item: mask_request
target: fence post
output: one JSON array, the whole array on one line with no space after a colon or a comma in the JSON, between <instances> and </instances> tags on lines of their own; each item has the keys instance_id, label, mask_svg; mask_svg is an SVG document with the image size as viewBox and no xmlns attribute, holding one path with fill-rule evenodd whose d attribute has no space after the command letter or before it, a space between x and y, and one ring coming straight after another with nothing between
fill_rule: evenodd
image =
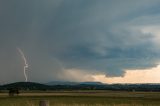
<instances>
[{"instance_id":1,"label":"fence post","mask_svg":"<svg viewBox=\"0 0 160 106\"><path fill-rule=\"evenodd\" d=\"M49 106L49 101L45 100L41 100L39 103L39 106Z\"/></svg>"}]
</instances>

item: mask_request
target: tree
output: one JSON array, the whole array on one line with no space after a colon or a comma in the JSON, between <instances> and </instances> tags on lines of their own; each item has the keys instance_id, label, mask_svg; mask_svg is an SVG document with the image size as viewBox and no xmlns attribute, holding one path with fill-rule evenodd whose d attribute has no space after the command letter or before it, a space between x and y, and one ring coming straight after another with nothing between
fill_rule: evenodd
<instances>
[{"instance_id":1,"label":"tree","mask_svg":"<svg viewBox=\"0 0 160 106\"><path fill-rule=\"evenodd\" d=\"M19 90L17 89L9 89L9 96L19 95L17 94L19 94Z\"/></svg>"}]
</instances>

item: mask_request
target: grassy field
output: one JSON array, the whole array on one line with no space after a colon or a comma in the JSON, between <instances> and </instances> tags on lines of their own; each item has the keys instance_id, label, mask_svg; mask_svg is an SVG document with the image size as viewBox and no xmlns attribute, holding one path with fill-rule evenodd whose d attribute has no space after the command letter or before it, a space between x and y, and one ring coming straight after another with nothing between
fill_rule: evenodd
<instances>
[{"instance_id":1,"label":"grassy field","mask_svg":"<svg viewBox=\"0 0 160 106\"><path fill-rule=\"evenodd\" d=\"M35 92L31 93L20 93L20 95L19 96L9 97L7 93L0 93L0 106L38 106L40 100L45 100L49 101L50 105L51 106L160 106L160 92L121 92L115 91L117 92L109 91L65 91L61 92L49 92L41 93Z\"/></svg>"}]
</instances>

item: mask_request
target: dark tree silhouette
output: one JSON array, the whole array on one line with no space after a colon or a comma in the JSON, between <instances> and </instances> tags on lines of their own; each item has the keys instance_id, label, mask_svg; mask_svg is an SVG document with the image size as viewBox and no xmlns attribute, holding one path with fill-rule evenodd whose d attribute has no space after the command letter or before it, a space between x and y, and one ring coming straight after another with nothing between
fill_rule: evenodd
<instances>
[{"instance_id":1,"label":"dark tree silhouette","mask_svg":"<svg viewBox=\"0 0 160 106\"><path fill-rule=\"evenodd\" d=\"M14 96L19 94L19 90L17 89L10 89L9 92L9 96Z\"/></svg>"}]
</instances>

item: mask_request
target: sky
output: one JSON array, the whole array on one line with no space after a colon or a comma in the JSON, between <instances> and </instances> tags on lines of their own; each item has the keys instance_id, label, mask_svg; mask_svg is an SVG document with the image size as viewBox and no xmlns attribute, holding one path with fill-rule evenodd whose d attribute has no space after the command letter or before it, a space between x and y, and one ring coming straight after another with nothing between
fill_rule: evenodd
<instances>
[{"instance_id":1,"label":"sky","mask_svg":"<svg viewBox=\"0 0 160 106\"><path fill-rule=\"evenodd\" d=\"M6 0L1 0L0 3L0 84L21 81L25 81L23 70L25 64L21 55L16 48L20 48L23 52L27 60L28 66L26 73L28 77L28 81L40 82L63 81L98 81L106 83L160 83L160 38L160 0L83 0Z\"/></svg>"}]
</instances>

